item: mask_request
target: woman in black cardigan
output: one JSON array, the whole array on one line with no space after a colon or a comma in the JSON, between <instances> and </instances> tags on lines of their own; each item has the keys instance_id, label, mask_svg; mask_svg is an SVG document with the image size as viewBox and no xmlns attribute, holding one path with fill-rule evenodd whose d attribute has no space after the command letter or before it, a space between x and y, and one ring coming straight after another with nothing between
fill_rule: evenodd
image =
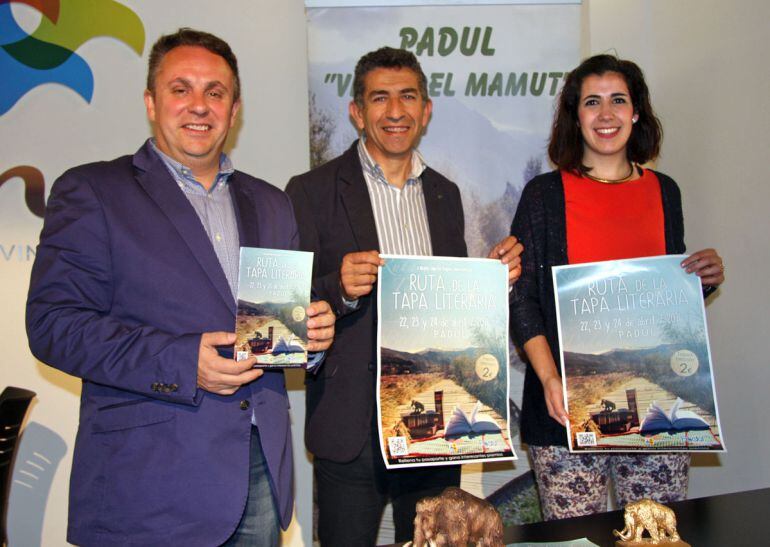
<instances>
[{"instance_id":1,"label":"woman in black cardigan","mask_svg":"<svg viewBox=\"0 0 770 547\"><path fill-rule=\"evenodd\" d=\"M565 426L567 421L558 362L559 351L551 267L565 264L685 252L680 190L671 178L638 166L658 157L662 133L659 122L654 114L641 70L633 63L608 55L597 55L586 60L569 75L560 95L549 144L549 156L559 170L535 177L525 186L510 232L524 244L521 275L511 304L511 330L515 343L526 352L527 362L521 418L522 440L530 446L544 517L548 520L605 511L609 478L615 481L615 498L619 507L643 496L666 502L685 498L690 456L676 453L634 454L569 454ZM682 264L683 268L700 276L706 294L725 279L722 258L711 248L692 254Z\"/></svg>"}]
</instances>

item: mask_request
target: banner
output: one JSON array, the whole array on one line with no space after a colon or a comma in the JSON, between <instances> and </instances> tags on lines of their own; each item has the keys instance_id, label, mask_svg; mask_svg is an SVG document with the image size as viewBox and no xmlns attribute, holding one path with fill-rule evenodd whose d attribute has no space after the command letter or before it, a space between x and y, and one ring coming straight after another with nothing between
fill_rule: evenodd
<instances>
[{"instance_id":1,"label":"banner","mask_svg":"<svg viewBox=\"0 0 770 547\"><path fill-rule=\"evenodd\" d=\"M553 267L553 271L566 410L569 414L568 435L571 450L582 452L618 451L724 451L718 414L700 278L679 266L685 255L664 256Z\"/></svg>"},{"instance_id":2,"label":"banner","mask_svg":"<svg viewBox=\"0 0 770 547\"><path fill-rule=\"evenodd\" d=\"M492 246L507 235L524 183L549 168L545 149L552 120L554 101L567 72L579 63L580 4L547 4L308 8L308 26L310 133L311 165L317 166L344 152L358 135L348 116L355 64L362 55L386 45L414 51L428 77L428 90L433 103L432 118L418 148L428 164L458 184L462 193L468 249L471 256L486 256ZM526 457L512 463L464 465L462 487L496 505L507 524L541 520L533 478ZM518 423L525 366L511 349L510 376L510 422L514 445L518 445ZM383 518L383 529L390 520Z\"/></svg>"},{"instance_id":3,"label":"banner","mask_svg":"<svg viewBox=\"0 0 770 547\"><path fill-rule=\"evenodd\" d=\"M509 432L508 377L508 364L508 268L499 261L487 259L382 256L386 263L379 268L377 289L378 331L378 413L381 449L387 469L515 459Z\"/></svg>"}]
</instances>

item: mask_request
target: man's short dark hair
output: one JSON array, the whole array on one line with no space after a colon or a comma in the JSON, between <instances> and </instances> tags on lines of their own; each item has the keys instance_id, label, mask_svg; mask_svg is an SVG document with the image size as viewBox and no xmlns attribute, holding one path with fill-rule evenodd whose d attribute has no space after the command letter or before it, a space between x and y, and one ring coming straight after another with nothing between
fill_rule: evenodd
<instances>
[{"instance_id":1,"label":"man's short dark hair","mask_svg":"<svg viewBox=\"0 0 770 547\"><path fill-rule=\"evenodd\" d=\"M229 45L223 40L213 34L184 27L179 29L176 33L161 36L152 47L149 58L147 80L147 89L154 94L155 90L155 82L160 63L166 54L177 47L186 46L202 47L210 52L223 58L230 68L234 76L234 101L238 101L240 97L240 81L237 60Z\"/></svg>"},{"instance_id":2,"label":"man's short dark hair","mask_svg":"<svg viewBox=\"0 0 770 547\"><path fill-rule=\"evenodd\" d=\"M582 160L584 143L578 121L578 109L583 80L592 75L601 76L608 72L615 72L623 77L628 88L632 105L638 120L633 128L626 147L627 158L633 162L644 163L658 157L662 137L662 127L651 105L650 94L641 68L632 61L620 59L614 55L602 54L586 59L568 75L563 88L559 96L548 148L549 158L561 170L585 172Z\"/></svg>"},{"instance_id":3,"label":"man's short dark hair","mask_svg":"<svg viewBox=\"0 0 770 547\"><path fill-rule=\"evenodd\" d=\"M359 59L355 69L353 86L354 100L359 106L363 106L365 87L365 78L368 73L378 68L398 69L405 68L412 70L418 77L418 88L424 102L429 100L427 89L427 78L414 54L406 50L387 47L383 47L366 54Z\"/></svg>"}]
</instances>

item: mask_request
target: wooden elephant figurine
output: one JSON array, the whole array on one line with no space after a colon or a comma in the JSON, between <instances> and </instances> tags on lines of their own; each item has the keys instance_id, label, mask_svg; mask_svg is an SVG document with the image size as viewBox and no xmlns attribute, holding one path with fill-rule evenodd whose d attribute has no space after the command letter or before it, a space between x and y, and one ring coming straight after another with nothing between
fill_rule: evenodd
<instances>
[{"instance_id":1,"label":"wooden elephant figurine","mask_svg":"<svg viewBox=\"0 0 770 547\"><path fill-rule=\"evenodd\" d=\"M424 498L417 503L413 547L423 547L429 545L442 546L464 546L472 542L478 546L491 547L503 547L503 527L500 515L491 504L455 487L448 487L439 496Z\"/></svg>"},{"instance_id":2,"label":"wooden elephant figurine","mask_svg":"<svg viewBox=\"0 0 770 547\"><path fill-rule=\"evenodd\" d=\"M622 531L613 530L614 534L622 540L629 542L643 542L644 529L648 532L652 543L657 544L665 542L674 542L681 541L676 529L676 517L673 510L666 506L649 499L644 499L628 504L625 508L624 519L626 524Z\"/></svg>"}]
</instances>

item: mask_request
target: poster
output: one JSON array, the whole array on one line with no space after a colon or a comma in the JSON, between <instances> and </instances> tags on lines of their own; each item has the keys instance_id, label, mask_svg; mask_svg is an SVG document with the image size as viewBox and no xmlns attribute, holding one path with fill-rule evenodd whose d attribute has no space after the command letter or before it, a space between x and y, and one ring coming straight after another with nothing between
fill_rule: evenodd
<instances>
[{"instance_id":1,"label":"poster","mask_svg":"<svg viewBox=\"0 0 770 547\"><path fill-rule=\"evenodd\" d=\"M569 414L569 442L571 451L725 451L718 415L704 305L700 280L696 275L688 273L679 265L686 255L665 256L554 267L553 273L558 319L563 382L566 408Z\"/></svg>"},{"instance_id":2,"label":"poster","mask_svg":"<svg viewBox=\"0 0 770 547\"><path fill-rule=\"evenodd\" d=\"M310 303L312 264L313 253L298 251L241 247L240 254L237 303L235 352L238 362L256 355L256 368L288 368L305 366L307 362L307 324L306 309Z\"/></svg>"},{"instance_id":3,"label":"poster","mask_svg":"<svg viewBox=\"0 0 770 547\"><path fill-rule=\"evenodd\" d=\"M385 262L378 273L378 412L381 450L388 469L515 459L509 428L508 393L508 296L507 267L498 261L487 259L416 257L381 255Z\"/></svg>"}]
</instances>

